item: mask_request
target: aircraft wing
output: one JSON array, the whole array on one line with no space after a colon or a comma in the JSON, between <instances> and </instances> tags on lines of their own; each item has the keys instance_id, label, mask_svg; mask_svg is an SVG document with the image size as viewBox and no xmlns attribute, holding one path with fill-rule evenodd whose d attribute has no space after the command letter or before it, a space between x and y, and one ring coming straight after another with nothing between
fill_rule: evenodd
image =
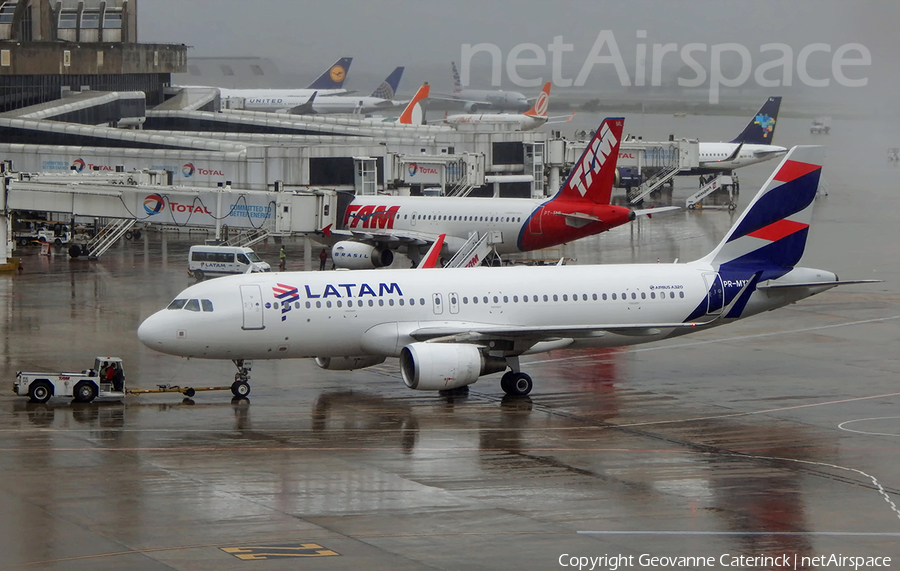
<instances>
[{"instance_id":1,"label":"aircraft wing","mask_svg":"<svg viewBox=\"0 0 900 571\"><path fill-rule=\"evenodd\" d=\"M408 245L423 246L431 244L438 240L440 234L425 232L416 232L412 231L396 232L388 230L357 230L353 229L343 230L331 229L330 227L322 230L326 238L335 237L354 240L372 245L385 244L394 249L402 245Z\"/></svg>"},{"instance_id":2,"label":"aircraft wing","mask_svg":"<svg viewBox=\"0 0 900 571\"><path fill-rule=\"evenodd\" d=\"M497 340L518 341L529 341L533 344L542 341L569 338L592 338L601 337L608 333L633 336L646 336L659 334L663 330L702 327L712 322L638 324L623 324L571 326L557 328L537 326L502 326L474 323L448 322L444 324L420 328L411 332L410 336L418 341L437 343L465 343L484 344Z\"/></svg>"},{"instance_id":3,"label":"aircraft wing","mask_svg":"<svg viewBox=\"0 0 900 571\"><path fill-rule=\"evenodd\" d=\"M553 116L549 117L545 124L564 123L571 122L575 114L574 110L570 115L560 116Z\"/></svg>"},{"instance_id":4,"label":"aircraft wing","mask_svg":"<svg viewBox=\"0 0 900 571\"><path fill-rule=\"evenodd\" d=\"M466 104L473 104L490 107L493 104L487 101L482 101L467 99L440 94L436 95L431 95L427 98L432 99L455 102Z\"/></svg>"}]
</instances>

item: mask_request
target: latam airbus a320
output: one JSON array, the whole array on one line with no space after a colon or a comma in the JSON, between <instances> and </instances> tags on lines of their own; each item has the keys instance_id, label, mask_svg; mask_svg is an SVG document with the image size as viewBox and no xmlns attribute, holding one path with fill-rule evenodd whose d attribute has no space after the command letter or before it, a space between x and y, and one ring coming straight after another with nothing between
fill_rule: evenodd
<instances>
[{"instance_id":1,"label":"latam airbus a320","mask_svg":"<svg viewBox=\"0 0 900 571\"><path fill-rule=\"evenodd\" d=\"M616 174L616 165L624 120L620 118L605 119L567 179L552 199L430 197L356 196L346 209L341 230L328 229L316 239L331 245L343 255L333 257L338 267L362 269L391 265L394 250L403 248L413 261L442 234L446 234L445 253L453 256L473 233L492 233L494 250L500 255L542 249L603 232L633 220L636 216L659 212L669 208L634 211L626 207L611 205L610 200Z\"/></svg>"},{"instance_id":2,"label":"latam airbus a320","mask_svg":"<svg viewBox=\"0 0 900 571\"><path fill-rule=\"evenodd\" d=\"M248 394L251 359L314 358L323 369L347 370L376 365L391 357L399 357L402 378L408 388L420 390L460 390L487 374L504 372L500 384L505 393L522 396L532 391L532 378L520 368L520 357L549 350L580 347L617 347L666 339L725 324L781 307L843 284L833 272L796 266L804 252L821 171L821 148L797 146L791 150L718 246L706 256L691 263L454 269L375 270L354 272L298 272L247 274L203 282L185 289L168 307L148 317L137 330L142 343L155 350L184 357L233 360L239 369L231 390L240 397Z\"/></svg>"}]
</instances>

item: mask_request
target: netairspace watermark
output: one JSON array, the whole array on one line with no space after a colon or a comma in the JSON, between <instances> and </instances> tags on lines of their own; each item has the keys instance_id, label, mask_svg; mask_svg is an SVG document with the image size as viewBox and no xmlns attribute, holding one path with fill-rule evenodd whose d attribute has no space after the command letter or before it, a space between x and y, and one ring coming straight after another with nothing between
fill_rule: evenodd
<instances>
[{"instance_id":1,"label":"netairspace watermark","mask_svg":"<svg viewBox=\"0 0 900 571\"><path fill-rule=\"evenodd\" d=\"M683 45L639 42L636 46L633 62L634 79L629 72L612 30L601 30L575 78L562 78L564 53L575 51L574 44L564 43L563 36L556 36L546 49L534 43L521 43L512 48L506 56L505 67L509 81L520 87L538 87L546 81L542 78L527 79L520 76L520 67L545 67L550 53L553 85L561 87L583 87L596 65L612 65L622 86L646 86L649 59L649 86L662 86L663 69L683 69L686 65L694 76L683 77L679 74L676 81L680 87L695 88L709 83L709 103L718 104L721 88L741 87L753 79L759 87L770 88L793 85L795 76L802 84L812 87L828 87L833 82L845 87L862 87L868 85L868 77L847 78L845 68L856 66L872 66L872 56L868 48L861 43L846 43L834 49L828 43L811 43L798 50L795 56L793 47L783 43L767 43L759 46L757 60L765 59L754 68L754 58L749 47L739 43L723 43L710 45L703 43L688 43ZM492 66L491 86L500 87L504 55L496 44L481 43L461 45L461 83L468 86L472 58L480 53L489 54ZM822 64L830 58L831 77L810 75L809 64L814 57L817 69L822 69ZM733 61L736 56L740 61L739 71L733 66L723 66L723 57ZM696 54L709 54L709 69L699 62ZM647 30L637 30L637 40L647 39Z\"/></svg>"},{"instance_id":2,"label":"netairspace watermark","mask_svg":"<svg viewBox=\"0 0 900 571\"><path fill-rule=\"evenodd\" d=\"M764 555L722 554L718 556L660 556L648 554L634 555L622 555L582 556L565 553L558 557L558 564L564 568L576 569L580 571L615 571L628 568L655 569L713 568L732 569L804 569L812 567L820 568L851 569L855 571L862 569L888 568L891 564L891 557L847 556L840 554L807 555L791 554Z\"/></svg>"}]
</instances>

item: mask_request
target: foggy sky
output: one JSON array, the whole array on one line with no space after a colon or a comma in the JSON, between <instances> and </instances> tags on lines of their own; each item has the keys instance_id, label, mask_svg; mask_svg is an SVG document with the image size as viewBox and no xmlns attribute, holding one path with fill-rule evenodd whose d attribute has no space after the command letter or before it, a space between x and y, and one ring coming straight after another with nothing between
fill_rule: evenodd
<instances>
[{"instance_id":1,"label":"foggy sky","mask_svg":"<svg viewBox=\"0 0 900 571\"><path fill-rule=\"evenodd\" d=\"M495 43L505 56L514 45L527 42L546 48L557 35L575 48L564 56L564 67L574 77L588 55L600 30L612 30L626 63L633 68L636 42L653 43L739 43L750 49L754 68L772 57L760 54L760 46L774 41L792 46L795 62L799 48L815 42L830 44L832 51L844 43L862 43L872 53L872 64L864 70L852 70L870 79L867 87L857 88L865 96L900 95L900 36L895 28L900 21L900 3L890 0L865 2L825 0L787 2L770 0L666 1L639 0L608 2L593 0L340 0L318 1L294 0L139 0L139 41L187 44L189 57L254 56L271 58L283 73L315 75L340 56L355 57L348 82L361 73L382 77L396 65L406 65L413 73L403 80L407 90L421 80L413 70L440 65L443 80L450 81L446 70L451 60L459 61L462 44ZM546 69L528 68L527 76L550 80L549 51ZM826 70L831 56L817 53L810 63ZM469 81L486 87L490 78L484 74ZM674 55L667 71L674 73L682 62ZM646 30L646 39L636 39L637 30ZM472 63L487 65L486 55ZM836 86L835 91L852 89Z\"/></svg>"}]
</instances>

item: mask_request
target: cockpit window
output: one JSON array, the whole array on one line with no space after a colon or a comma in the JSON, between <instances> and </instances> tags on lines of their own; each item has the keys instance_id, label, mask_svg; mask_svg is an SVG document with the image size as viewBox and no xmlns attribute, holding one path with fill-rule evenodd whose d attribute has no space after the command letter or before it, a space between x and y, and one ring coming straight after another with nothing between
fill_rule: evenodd
<instances>
[{"instance_id":1,"label":"cockpit window","mask_svg":"<svg viewBox=\"0 0 900 571\"><path fill-rule=\"evenodd\" d=\"M188 300L184 299L176 299L168 305L167 309L172 310L178 310L182 309Z\"/></svg>"},{"instance_id":2,"label":"cockpit window","mask_svg":"<svg viewBox=\"0 0 900 571\"><path fill-rule=\"evenodd\" d=\"M254 252L250 252L246 254L246 257L252 262L260 262L262 261L260 257Z\"/></svg>"},{"instance_id":3,"label":"cockpit window","mask_svg":"<svg viewBox=\"0 0 900 571\"><path fill-rule=\"evenodd\" d=\"M185 305L184 309L191 311L200 312L200 307L199 300L195 299L189 299Z\"/></svg>"},{"instance_id":4,"label":"cockpit window","mask_svg":"<svg viewBox=\"0 0 900 571\"><path fill-rule=\"evenodd\" d=\"M211 301L212 300L202 299L204 300L200 300L201 306L203 311L206 312L212 312L213 310L213 305Z\"/></svg>"}]
</instances>

